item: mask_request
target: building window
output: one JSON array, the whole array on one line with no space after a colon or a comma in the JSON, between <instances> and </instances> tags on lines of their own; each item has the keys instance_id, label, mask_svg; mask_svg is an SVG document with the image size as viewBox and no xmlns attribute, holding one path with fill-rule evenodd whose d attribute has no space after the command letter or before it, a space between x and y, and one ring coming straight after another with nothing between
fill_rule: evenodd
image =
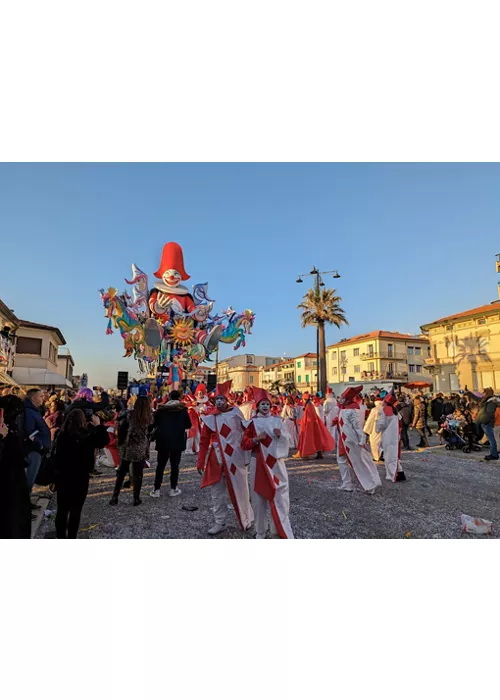
<instances>
[{"instance_id":1,"label":"building window","mask_svg":"<svg viewBox=\"0 0 500 700\"><path fill-rule=\"evenodd\" d=\"M408 353L409 355L413 355L414 349L414 347L412 346L408 346Z\"/></svg>"},{"instance_id":2,"label":"building window","mask_svg":"<svg viewBox=\"0 0 500 700\"><path fill-rule=\"evenodd\" d=\"M335 361L336 361L337 357L337 352L335 351L333 351L332 356L332 360Z\"/></svg>"},{"instance_id":3,"label":"building window","mask_svg":"<svg viewBox=\"0 0 500 700\"><path fill-rule=\"evenodd\" d=\"M388 357L393 357L393 344L388 344Z\"/></svg>"},{"instance_id":4,"label":"building window","mask_svg":"<svg viewBox=\"0 0 500 700\"><path fill-rule=\"evenodd\" d=\"M355 365L354 368L354 373L360 373L360 367L359 365Z\"/></svg>"},{"instance_id":5,"label":"building window","mask_svg":"<svg viewBox=\"0 0 500 700\"><path fill-rule=\"evenodd\" d=\"M479 324L477 325L485 325L486 323L486 319L479 319L477 323Z\"/></svg>"},{"instance_id":6,"label":"building window","mask_svg":"<svg viewBox=\"0 0 500 700\"><path fill-rule=\"evenodd\" d=\"M421 347L417 346L415 348L415 355L421 355Z\"/></svg>"},{"instance_id":7,"label":"building window","mask_svg":"<svg viewBox=\"0 0 500 700\"><path fill-rule=\"evenodd\" d=\"M300 384L302 380L301 379L301 375L298 375L298 383Z\"/></svg>"},{"instance_id":8,"label":"building window","mask_svg":"<svg viewBox=\"0 0 500 700\"><path fill-rule=\"evenodd\" d=\"M300 368L301 368L301 362L299 362L301 361L297 362L297 367Z\"/></svg>"},{"instance_id":9,"label":"building window","mask_svg":"<svg viewBox=\"0 0 500 700\"><path fill-rule=\"evenodd\" d=\"M360 356L359 355L359 348L354 348L353 352L353 356L356 357Z\"/></svg>"},{"instance_id":10,"label":"building window","mask_svg":"<svg viewBox=\"0 0 500 700\"><path fill-rule=\"evenodd\" d=\"M23 337L18 337L17 341L16 352L18 354L29 354L41 356L42 346L42 340L37 338Z\"/></svg>"},{"instance_id":11,"label":"building window","mask_svg":"<svg viewBox=\"0 0 500 700\"><path fill-rule=\"evenodd\" d=\"M430 357L431 355L431 350L430 346L427 346L427 356Z\"/></svg>"},{"instance_id":12,"label":"building window","mask_svg":"<svg viewBox=\"0 0 500 700\"><path fill-rule=\"evenodd\" d=\"M422 369L422 366L417 364L415 367L416 371L416 373L421 373Z\"/></svg>"},{"instance_id":13,"label":"building window","mask_svg":"<svg viewBox=\"0 0 500 700\"><path fill-rule=\"evenodd\" d=\"M333 375L337 375L337 369L335 366L333 369Z\"/></svg>"},{"instance_id":14,"label":"building window","mask_svg":"<svg viewBox=\"0 0 500 700\"><path fill-rule=\"evenodd\" d=\"M254 356L252 355L246 355L246 364L249 365L253 365L254 363Z\"/></svg>"},{"instance_id":15,"label":"building window","mask_svg":"<svg viewBox=\"0 0 500 700\"><path fill-rule=\"evenodd\" d=\"M438 344L435 344L433 345L434 359L436 359L438 358L437 345Z\"/></svg>"},{"instance_id":16,"label":"building window","mask_svg":"<svg viewBox=\"0 0 500 700\"><path fill-rule=\"evenodd\" d=\"M254 381L254 379L253 375L250 375L249 380L251 382L249 383L253 385Z\"/></svg>"},{"instance_id":17,"label":"building window","mask_svg":"<svg viewBox=\"0 0 500 700\"><path fill-rule=\"evenodd\" d=\"M410 373L414 373L415 371L415 365L413 364L409 364L409 371Z\"/></svg>"},{"instance_id":18,"label":"building window","mask_svg":"<svg viewBox=\"0 0 500 700\"><path fill-rule=\"evenodd\" d=\"M373 357L374 353L374 348L373 344L369 344L368 347L368 355L371 357Z\"/></svg>"},{"instance_id":19,"label":"building window","mask_svg":"<svg viewBox=\"0 0 500 700\"><path fill-rule=\"evenodd\" d=\"M57 350L55 346L51 343L49 345L49 360L53 362L55 364L57 364Z\"/></svg>"},{"instance_id":20,"label":"building window","mask_svg":"<svg viewBox=\"0 0 500 700\"><path fill-rule=\"evenodd\" d=\"M387 372L392 373L393 371L393 363L388 363L387 366Z\"/></svg>"},{"instance_id":21,"label":"building window","mask_svg":"<svg viewBox=\"0 0 500 700\"><path fill-rule=\"evenodd\" d=\"M309 382L309 376L307 373L305 376L305 381L307 385Z\"/></svg>"},{"instance_id":22,"label":"building window","mask_svg":"<svg viewBox=\"0 0 500 700\"><path fill-rule=\"evenodd\" d=\"M375 366L374 362L369 362L368 365L368 369L371 373L372 372L375 370Z\"/></svg>"},{"instance_id":23,"label":"building window","mask_svg":"<svg viewBox=\"0 0 500 700\"><path fill-rule=\"evenodd\" d=\"M341 361L345 361L346 357L346 351L344 350L343 352L342 350L340 356L341 360Z\"/></svg>"},{"instance_id":24,"label":"building window","mask_svg":"<svg viewBox=\"0 0 500 700\"><path fill-rule=\"evenodd\" d=\"M354 382L355 380L355 378L353 377L349 377L348 381L350 382Z\"/></svg>"}]
</instances>

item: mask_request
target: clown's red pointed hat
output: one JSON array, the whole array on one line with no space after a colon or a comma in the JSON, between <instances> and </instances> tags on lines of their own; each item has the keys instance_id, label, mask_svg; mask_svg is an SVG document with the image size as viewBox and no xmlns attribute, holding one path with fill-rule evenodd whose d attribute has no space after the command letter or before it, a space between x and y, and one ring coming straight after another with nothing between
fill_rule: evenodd
<instances>
[{"instance_id":1,"label":"clown's red pointed hat","mask_svg":"<svg viewBox=\"0 0 500 700\"><path fill-rule=\"evenodd\" d=\"M269 401L271 404L271 397L268 392L264 389L257 387L252 387L253 393L253 397L256 405L258 405L260 401L265 400Z\"/></svg>"},{"instance_id":2,"label":"clown's red pointed hat","mask_svg":"<svg viewBox=\"0 0 500 700\"><path fill-rule=\"evenodd\" d=\"M182 280L187 280L191 277L185 272L182 247L177 242L169 242L164 245L159 269L154 273L155 277L161 279L166 270L175 270L180 273Z\"/></svg>"},{"instance_id":3,"label":"clown's red pointed hat","mask_svg":"<svg viewBox=\"0 0 500 700\"><path fill-rule=\"evenodd\" d=\"M227 381L221 384L217 384L215 392L215 396L225 396L229 401L230 395L230 391L232 383L232 379Z\"/></svg>"},{"instance_id":4,"label":"clown's red pointed hat","mask_svg":"<svg viewBox=\"0 0 500 700\"><path fill-rule=\"evenodd\" d=\"M341 395L341 399L343 403L347 403L353 401L361 392L364 386L360 386L347 388Z\"/></svg>"}]
</instances>

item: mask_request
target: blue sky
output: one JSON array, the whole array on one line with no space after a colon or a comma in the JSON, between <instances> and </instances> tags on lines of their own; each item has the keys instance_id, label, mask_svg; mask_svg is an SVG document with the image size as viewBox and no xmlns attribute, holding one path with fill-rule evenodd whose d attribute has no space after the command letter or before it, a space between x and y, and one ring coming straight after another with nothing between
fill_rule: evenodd
<instances>
[{"instance_id":1,"label":"blue sky","mask_svg":"<svg viewBox=\"0 0 500 700\"><path fill-rule=\"evenodd\" d=\"M237 310L251 307L257 315L253 333L248 339L246 350L251 353L292 356L315 349L315 329L301 330L296 307L308 286L296 284L297 273L308 272L314 264L322 270L339 269L341 280L324 280L338 289L351 326L327 331L327 342L376 329L418 332L421 323L496 299L495 253L500 252L500 165L493 164L0 164L0 234L2 257L0 296L20 317L60 327L76 360L76 373L88 372L91 384L114 385L117 369L135 370L135 361L123 359L121 335L105 336L106 322L97 289L114 285L123 290L133 261L151 276L157 268L163 243L173 239L182 245L189 283L207 282L217 311L230 305ZM221 357L234 354L231 345L221 345Z\"/></svg>"}]
</instances>

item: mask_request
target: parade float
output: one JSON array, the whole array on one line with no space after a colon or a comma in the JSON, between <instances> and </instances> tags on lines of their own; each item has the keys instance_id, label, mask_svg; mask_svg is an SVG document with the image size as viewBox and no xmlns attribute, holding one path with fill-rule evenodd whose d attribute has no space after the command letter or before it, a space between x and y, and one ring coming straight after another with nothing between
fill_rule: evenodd
<instances>
[{"instance_id":1,"label":"parade float","mask_svg":"<svg viewBox=\"0 0 500 700\"><path fill-rule=\"evenodd\" d=\"M249 308L239 314L230 307L213 316L214 300L208 297L208 283L195 284L191 292L183 283L191 278L185 271L182 248L177 242L169 242L164 245L159 268L154 274L156 280L150 289L148 277L137 265L132 264L132 278L125 281L131 289L120 294L116 288L101 289L100 293L108 321L106 335L118 330L123 338L125 352L124 357L136 358L141 373L153 378L159 370L168 372L167 385L177 389L183 378L194 372L199 363L210 360L219 343L234 343L234 351L246 345L246 336L250 334L254 321L254 314Z\"/></svg>"}]
</instances>

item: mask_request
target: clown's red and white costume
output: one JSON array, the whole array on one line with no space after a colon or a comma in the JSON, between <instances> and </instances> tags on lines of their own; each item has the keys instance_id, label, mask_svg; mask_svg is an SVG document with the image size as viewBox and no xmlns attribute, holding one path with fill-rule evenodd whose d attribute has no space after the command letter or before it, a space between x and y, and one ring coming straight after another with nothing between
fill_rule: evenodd
<instances>
[{"instance_id":1,"label":"clown's red and white costume","mask_svg":"<svg viewBox=\"0 0 500 700\"><path fill-rule=\"evenodd\" d=\"M324 424L320 419L314 406L310 401L307 401L304 410L298 444L298 455L303 458L318 453L334 450L335 444L332 436Z\"/></svg>"},{"instance_id":2,"label":"clown's red and white costume","mask_svg":"<svg viewBox=\"0 0 500 700\"><path fill-rule=\"evenodd\" d=\"M287 435L281 418L270 414L264 416L258 413L246 424L241 446L246 450L251 451L250 474L250 481L257 536L260 539L264 538L269 523L271 527L271 532L283 539L293 539L294 535L289 520L289 509L290 505L288 477L284 459L288 454L289 447ZM267 397L267 391L254 389L257 402ZM263 433L267 434L265 441L256 444L253 439ZM276 428L282 433L279 438L273 433Z\"/></svg>"},{"instance_id":3,"label":"clown's red and white costume","mask_svg":"<svg viewBox=\"0 0 500 700\"><path fill-rule=\"evenodd\" d=\"M373 409L372 408L363 428L364 433L368 434L372 456L375 461L379 461L381 458L383 449L382 446L382 434L377 429L377 422L383 411L383 400L379 397L375 399L375 405Z\"/></svg>"},{"instance_id":4,"label":"clown's red and white costume","mask_svg":"<svg viewBox=\"0 0 500 700\"><path fill-rule=\"evenodd\" d=\"M386 474L386 479L393 482L406 480L400 460L401 452L401 417L399 413L395 413L394 406L396 402L396 397L392 391L384 398L382 411L377 420L376 427L381 436L384 455Z\"/></svg>"},{"instance_id":5,"label":"clown's red and white costume","mask_svg":"<svg viewBox=\"0 0 500 700\"><path fill-rule=\"evenodd\" d=\"M240 526L244 531L251 526L254 518L249 496L248 473L245 463L245 454L241 446L243 434L243 416L240 410L235 406L222 413L216 409L201 416L200 450L198 456L197 468L204 470L201 488L211 487L212 504L216 525L225 525L228 517L228 493ZM229 394L228 386L224 396Z\"/></svg>"},{"instance_id":6,"label":"clown's red and white costume","mask_svg":"<svg viewBox=\"0 0 500 700\"><path fill-rule=\"evenodd\" d=\"M194 399L190 398L190 403L188 411L192 426L188 432L186 450L194 453L198 453L200 443L201 425L201 416L208 411L209 401L206 388L204 384L200 384L196 387Z\"/></svg>"},{"instance_id":7,"label":"clown's red and white costume","mask_svg":"<svg viewBox=\"0 0 500 700\"><path fill-rule=\"evenodd\" d=\"M372 459L366 440L366 436L361 426L359 412L359 403L356 399L363 386L349 388L342 394L339 406L338 427L337 460L342 482L340 489L348 491L353 491L351 469L353 470L362 488L368 493L372 493L381 483L377 468Z\"/></svg>"},{"instance_id":8,"label":"clown's red and white costume","mask_svg":"<svg viewBox=\"0 0 500 700\"><path fill-rule=\"evenodd\" d=\"M169 242L164 245L159 269L154 274L160 281L155 283L155 287L151 292L149 298L149 308L153 316L164 323L170 321L170 310L177 314L184 313L190 313L195 310L196 305L188 289L179 282L188 280L190 276L185 272L182 248L176 242Z\"/></svg>"}]
</instances>

